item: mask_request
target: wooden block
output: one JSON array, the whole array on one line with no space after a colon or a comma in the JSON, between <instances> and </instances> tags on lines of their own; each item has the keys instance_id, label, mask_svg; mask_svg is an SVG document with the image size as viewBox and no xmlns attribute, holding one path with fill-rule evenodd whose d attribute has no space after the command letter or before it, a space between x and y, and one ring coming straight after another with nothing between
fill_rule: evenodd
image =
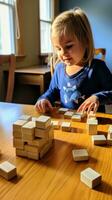
<instances>
[{"instance_id":1,"label":"wooden block","mask_svg":"<svg viewBox=\"0 0 112 200\"><path fill-rule=\"evenodd\" d=\"M27 157L34 160L39 160L39 153L27 152Z\"/></svg>"},{"instance_id":2,"label":"wooden block","mask_svg":"<svg viewBox=\"0 0 112 200\"><path fill-rule=\"evenodd\" d=\"M75 114L71 117L72 121L81 121L81 115L79 114Z\"/></svg>"},{"instance_id":3,"label":"wooden block","mask_svg":"<svg viewBox=\"0 0 112 200\"><path fill-rule=\"evenodd\" d=\"M71 123L69 122L62 122L61 127L62 131L65 131L70 132L71 130Z\"/></svg>"},{"instance_id":4,"label":"wooden block","mask_svg":"<svg viewBox=\"0 0 112 200\"><path fill-rule=\"evenodd\" d=\"M32 116L30 115L21 115L19 118L19 120L31 121L32 120Z\"/></svg>"},{"instance_id":5,"label":"wooden block","mask_svg":"<svg viewBox=\"0 0 112 200\"><path fill-rule=\"evenodd\" d=\"M87 116L87 118L96 118L96 114L92 111L91 110Z\"/></svg>"},{"instance_id":6,"label":"wooden block","mask_svg":"<svg viewBox=\"0 0 112 200\"><path fill-rule=\"evenodd\" d=\"M92 135L96 135L97 134L97 130L98 120L95 118L88 118L87 121L87 130L88 134Z\"/></svg>"},{"instance_id":7,"label":"wooden block","mask_svg":"<svg viewBox=\"0 0 112 200\"><path fill-rule=\"evenodd\" d=\"M16 156L27 157L27 152L25 150L19 149L16 148Z\"/></svg>"},{"instance_id":8,"label":"wooden block","mask_svg":"<svg viewBox=\"0 0 112 200\"><path fill-rule=\"evenodd\" d=\"M83 112L77 112L76 114L80 115L81 116L81 120L82 119L87 116L87 112L85 111Z\"/></svg>"},{"instance_id":9,"label":"wooden block","mask_svg":"<svg viewBox=\"0 0 112 200\"><path fill-rule=\"evenodd\" d=\"M105 145L107 143L106 138L104 135L93 135L92 137L92 141L94 145Z\"/></svg>"},{"instance_id":10,"label":"wooden block","mask_svg":"<svg viewBox=\"0 0 112 200\"><path fill-rule=\"evenodd\" d=\"M31 141L28 141L28 145L30 145L38 147L39 150L43 148L42 147L50 140L42 138L41 138L37 138Z\"/></svg>"},{"instance_id":11,"label":"wooden block","mask_svg":"<svg viewBox=\"0 0 112 200\"><path fill-rule=\"evenodd\" d=\"M24 149L24 143L22 139L18 138L13 138L13 147L20 149Z\"/></svg>"},{"instance_id":12,"label":"wooden block","mask_svg":"<svg viewBox=\"0 0 112 200\"><path fill-rule=\"evenodd\" d=\"M72 150L72 153L74 161L85 161L89 159L88 151L85 149L76 149Z\"/></svg>"},{"instance_id":13,"label":"wooden block","mask_svg":"<svg viewBox=\"0 0 112 200\"><path fill-rule=\"evenodd\" d=\"M35 137L45 138L48 139L51 131L53 131L53 127L52 126L48 126L50 127L46 127L48 128L46 129L35 128Z\"/></svg>"},{"instance_id":14,"label":"wooden block","mask_svg":"<svg viewBox=\"0 0 112 200\"><path fill-rule=\"evenodd\" d=\"M74 114L74 112L70 111L68 111L64 113L64 118L66 118L71 119L71 118Z\"/></svg>"},{"instance_id":15,"label":"wooden block","mask_svg":"<svg viewBox=\"0 0 112 200\"><path fill-rule=\"evenodd\" d=\"M35 137L35 122L31 121L27 122L22 128L22 137L23 141L27 141L26 142L30 140L33 140Z\"/></svg>"},{"instance_id":16,"label":"wooden block","mask_svg":"<svg viewBox=\"0 0 112 200\"><path fill-rule=\"evenodd\" d=\"M35 146L29 145L25 144L27 145L24 145L24 150L27 152L35 153L38 154L39 152L37 147Z\"/></svg>"},{"instance_id":17,"label":"wooden block","mask_svg":"<svg viewBox=\"0 0 112 200\"><path fill-rule=\"evenodd\" d=\"M36 123L36 127L39 128L45 129L51 125L51 117L42 115L40 116L39 116L35 122Z\"/></svg>"},{"instance_id":18,"label":"wooden block","mask_svg":"<svg viewBox=\"0 0 112 200\"><path fill-rule=\"evenodd\" d=\"M61 114L63 114L69 110L68 108L59 108L58 112Z\"/></svg>"},{"instance_id":19,"label":"wooden block","mask_svg":"<svg viewBox=\"0 0 112 200\"><path fill-rule=\"evenodd\" d=\"M16 138L22 139L22 130L20 131L15 131L17 132L13 131L13 137Z\"/></svg>"},{"instance_id":20,"label":"wooden block","mask_svg":"<svg viewBox=\"0 0 112 200\"><path fill-rule=\"evenodd\" d=\"M52 124L54 129L60 129L60 125L59 121L55 120L51 120L51 124Z\"/></svg>"},{"instance_id":21,"label":"wooden block","mask_svg":"<svg viewBox=\"0 0 112 200\"><path fill-rule=\"evenodd\" d=\"M40 159L47 153L52 146L53 144L52 145L52 140L49 140L49 141L41 150L39 154Z\"/></svg>"},{"instance_id":22,"label":"wooden block","mask_svg":"<svg viewBox=\"0 0 112 200\"><path fill-rule=\"evenodd\" d=\"M0 175L6 179L9 180L16 176L17 175L16 171L16 167L14 165L7 161L3 162L0 164Z\"/></svg>"},{"instance_id":23,"label":"wooden block","mask_svg":"<svg viewBox=\"0 0 112 200\"><path fill-rule=\"evenodd\" d=\"M101 178L102 178L100 174L91 168L86 168L88 169L83 170L81 173L80 177L81 181L91 188L93 188L101 183Z\"/></svg>"},{"instance_id":24,"label":"wooden block","mask_svg":"<svg viewBox=\"0 0 112 200\"><path fill-rule=\"evenodd\" d=\"M112 138L112 125L110 125L108 129L108 135L109 133L111 140Z\"/></svg>"},{"instance_id":25,"label":"wooden block","mask_svg":"<svg viewBox=\"0 0 112 200\"><path fill-rule=\"evenodd\" d=\"M27 123L25 120L17 120L17 121L13 123L13 132L21 132L21 129L23 125Z\"/></svg>"},{"instance_id":26,"label":"wooden block","mask_svg":"<svg viewBox=\"0 0 112 200\"><path fill-rule=\"evenodd\" d=\"M108 132L107 139L107 143L108 145L112 145L112 138L111 138L109 133Z\"/></svg>"}]
</instances>

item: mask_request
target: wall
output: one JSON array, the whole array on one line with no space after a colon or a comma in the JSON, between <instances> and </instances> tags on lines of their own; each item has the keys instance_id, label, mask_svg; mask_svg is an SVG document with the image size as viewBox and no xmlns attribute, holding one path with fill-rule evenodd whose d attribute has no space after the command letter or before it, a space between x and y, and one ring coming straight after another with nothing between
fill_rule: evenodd
<instances>
[{"instance_id":1,"label":"wall","mask_svg":"<svg viewBox=\"0 0 112 200\"><path fill-rule=\"evenodd\" d=\"M108 0L98 0L100 1L94 0L85 0L87 1L81 0L60 0L60 12L62 12L62 11L76 7L80 7L85 10L89 18L93 32L94 39L95 45L96 48L101 47L105 47L107 51L106 57L106 61L107 65L111 71L112 73L112 10L112 1Z\"/></svg>"}]
</instances>

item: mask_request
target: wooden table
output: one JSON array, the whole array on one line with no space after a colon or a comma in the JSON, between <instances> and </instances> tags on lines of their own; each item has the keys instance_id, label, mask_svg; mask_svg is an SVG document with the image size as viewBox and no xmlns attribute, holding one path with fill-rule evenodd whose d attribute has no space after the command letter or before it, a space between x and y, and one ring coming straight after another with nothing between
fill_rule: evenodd
<instances>
[{"instance_id":1,"label":"wooden table","mask_svg":"<svg viewBox=\"0 0 112 200\"><path fill-rule=\"evenodd\" d=\"M35 85L39 85L40 87L40 94L43 94L47 88L48 88L51 77L50 72L50 68L46 66L31 66L33 67L28 67L17 69L15 71L16 81L20 83L21 84Z\"/></svg>"},{"instance_id":2,"label":"wooden table","mask_svg":"<svg viewBox=\"0 0 112 200\"><path fill-rule=\"evenodd\" d=\"M12 123L17 120L20 115L25 114L30 114L33 116L39 116L35 111L33 106L27 105L12 104L4 103L0 103L0 148L2 151L2 155L0 158L0 162L7 160L15 164L17 168L17 172L18 176L10 181L8 181L0 177L0 200L80 200L112 200L112 147L106 146L92 146L91 138L86 132L86 122L80 122L74 123L74 127L76 128L74 133L63 132L60 130L54 132L54 138L55 136L54 144L50 151L39 161L32 160L15 156L15 150L12 144ZM102 183L94 189L90 189L84 184L80 180L80 172L88 167L91 167L95 170L102 174ZM98 128L98 132L106 135L109 124L112 124L112 115L106 114L102 114L98 113L97 115L99 122ZM89 153L90 157L89 161L81 162L74 162L71 153L73 148L87 148ZM57 114L55 110L51 115L53 119L59 119L62 121L64 120L62 115Z\"/></svg>"}]
</instances>

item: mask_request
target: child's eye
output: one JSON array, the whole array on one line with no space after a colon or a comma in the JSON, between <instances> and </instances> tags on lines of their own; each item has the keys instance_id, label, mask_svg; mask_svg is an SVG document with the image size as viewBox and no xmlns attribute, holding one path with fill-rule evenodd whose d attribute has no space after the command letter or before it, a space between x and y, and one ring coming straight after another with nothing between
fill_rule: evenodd
<instances>
[{"instance_id":1,"label":"child's eye","mask_svg":"<svg viewBox=\"0 0 112 200\"><path fill-rule=\"evenodd\" d=\"M73 44L69 45L68 46L67 44L66 49L69 49L73 47Z\"/></svg>"}]
</instances>

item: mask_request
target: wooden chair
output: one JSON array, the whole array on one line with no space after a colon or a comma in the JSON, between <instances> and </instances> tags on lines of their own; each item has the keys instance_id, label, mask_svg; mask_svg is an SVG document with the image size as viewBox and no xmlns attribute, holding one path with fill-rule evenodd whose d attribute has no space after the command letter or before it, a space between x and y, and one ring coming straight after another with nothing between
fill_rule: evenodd
<instances>
[{"instance_id":1,"label":"wooden chair","mask_svg":"<svg viewBox=\"0 0 112 200\"><path fill-rule=\"evenodd\" d=\"M9 66L8 75L7 88L5 100L7 102L12 102L13 94L14 87L15 77L16 60L16 59L14 54L9 54L11 55L0 55L0 69L4 63L8 63Z\"/></svg>"},{"instance_id":2,"label":"wooden chair","mask_svg":"<svg viewBox=\"0 0 112 200\"><path fill-rule=\"evenodd\" d=\"M54 72L55 66L59 61L59 58L58 60L57 55L53 55L52 57L51 55L49 66L50 64L50 68L51 76L52 76ZM99 55L101 55L99 59L103 60L104 62L106 54L106 49L104 48L97 48L95 49L94 50L94 55L95 57Z\"/></svg>"},{"instance_id":3,"label":"wooden chair","mask_svg":"<svg viewBox=\"0 0 112 200\"><path fill-rule=\"evenodd\" d=\"M94 52L95 56L100 55L101 55L101 58L100 59L104 61L105 61L106 53L106 49L104 48L96 48L95 50L95 54Z\"/></svg>"}]
</instances>

